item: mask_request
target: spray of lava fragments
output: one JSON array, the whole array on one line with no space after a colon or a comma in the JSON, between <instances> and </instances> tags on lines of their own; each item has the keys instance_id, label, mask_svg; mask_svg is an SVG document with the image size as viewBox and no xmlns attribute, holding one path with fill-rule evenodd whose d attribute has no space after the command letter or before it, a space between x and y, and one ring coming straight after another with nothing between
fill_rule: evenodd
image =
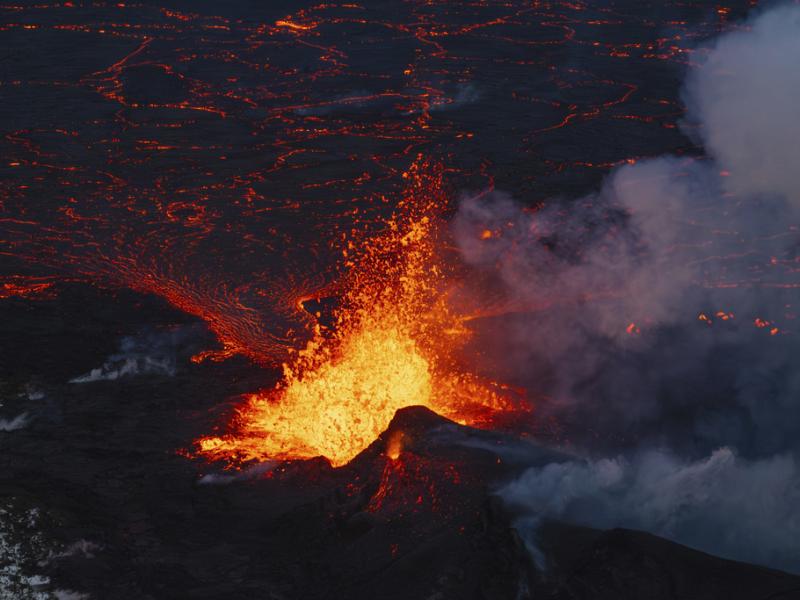
<instances>
[{"instance_id":1,"label":"spray of lava fragments","mask_svg":"<svg viewBox=\"0 0 800 600\"><path fill-rule=\"evenodd\" d=\"M417 164L404 174L409 184L394 216L385 223L384 230L370 238L358 240L358 234L345 242L343 289L332 327L316 324L313 339L283 366L283 379L275 389L250 396L238 410L225 436L201 438L197 443L201 455L213 460L241 461L327 457L334 466L343 465L372 443L400 408L420 404L458 422L478 426L491 425L494 415L520 410L521 400L506 388L461 369L454 354L470 334L463 321L447 304L450 277L440 258L441 221L437 216L446 202L441 185L441 174Z\"/></svg>"}]
</instances>

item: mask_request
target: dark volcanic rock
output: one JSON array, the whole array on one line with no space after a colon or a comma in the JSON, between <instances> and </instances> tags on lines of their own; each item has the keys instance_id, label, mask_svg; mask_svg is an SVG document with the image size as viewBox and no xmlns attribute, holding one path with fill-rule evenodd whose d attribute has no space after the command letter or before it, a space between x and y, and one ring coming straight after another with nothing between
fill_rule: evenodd
<instances>
[{"instance_id":1,"label":"dark volcanic rock","mask_svg":"<svg viewBox=\"0 0 800 600\"><path fill-rule=\"evenodd\" d=\"M25 428L0 434L0 493L21 510L39 509L35 544L26 565L51 577L50 587L88 592L92 598L135 599L405 599L630 598L791 598L800 578L718 559L647 535L628 531L599 532L552 523L542 530L542 546L552 567L545 573L538 571L513 526L513 518L492 492L494 486L529 466L562 459L563 455L514 438L459 426L419 406L399 411L385 432L350 464L335 470L323 459L279 464L232 473L187 458L175 452L219 423L218 399L256 388L264 372L235 364L196 366L182 361L173 376L151 375L79 384L59 383L58 376L45 377L35 394L14 380L13 361L4 364L4 398L13 399L14 412L28 410L32 420ZM48 314L47 307L21 312L7 304L4 337L24 344L46 364L55 364L62 349L58 330L50 337L44 330L23 340L26 319ZM72 377L104 360L100 351L66 369ZM386 456L387 443L399 435L402 449L395 461ZM143 310L156 310L140 306L126 308L141 317ZM89 293L85 303L108 301Z\"/></svg>"},{"instance_id":2,"label":"dark volcanic rock","mask_svg":"<svg viewBox=\"0 0 800 600\"><path fill-rule=\"evenodd\" d=\"M142 598L407 599L618 598L792 598L790 590L800 587L800 579L778 572L718 559L645 534L620 529L606 533L549 522L542 530L542 545L551 567L545 573L537 570L512 525L512 518L491 491L492 482L515 471L484 446L503 444L502 436L463 428L419 406L399 411L385 433L349 465L333 470L324 459L282 464L260 475L200 485L194 462L169 454L142 451L125 432L120 445L130 447L128 459L114 451L84 453L79 462L81 444L71 443L47 460L30 462L40 447L38 443L19 444L3 473L16 472L19 483L15 491L44 501L51 524L48 534L64 543L77 538L92 539L98 546L51 561L49 572L60 587L87 591L100 598ZM402 431L403 449L395 461L384 455L388 439Z\"/></svg>"},{"instance_id":3,"label":"dark volcanic rock","mask_svg":"<svg viewBox=\"0 0 800 600\"><path fill-rule=\"evenodd\" d=\"M552 570L548 575L549 584L554 590L554 597L561 599L621 600L690 598L699 600L728 598L757 599L800 599L800 578L779 571L718 558L643 532L624 529L601 531L551 522L543 526L540 531L542 548L552 560Z\"/></svg>"}]
</instances>

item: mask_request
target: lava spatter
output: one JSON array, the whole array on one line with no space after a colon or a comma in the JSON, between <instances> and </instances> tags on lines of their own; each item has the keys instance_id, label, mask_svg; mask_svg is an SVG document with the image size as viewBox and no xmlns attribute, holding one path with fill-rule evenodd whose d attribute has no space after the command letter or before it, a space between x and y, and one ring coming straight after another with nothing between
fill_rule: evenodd
<instances>
[{"instance_id":1,"label":"lava spatter","mask_svg":"<svg viewBox=\"0 0 800 600\"><path fill-rule=\"evenodd\" d=\"M199 453L209 458L235 461L327 457L335 467L343 465L368 446L381 433L399 408L420 404L458 422L479 425L491 420L492 413L519 410L520 406L496 385L458 367L454 351L469 335L460 316L450 309L445 296L453 273L443 265L439 249L440 215L446 203L440 171L420 160L404 176L409 182L408 190L384 230L371 239L349 241L343 251L345 292L331 330L318 325L314 338L283 367L283 379L276 389L250 396L234 417L230 433L221 437L206 437L198 440Z\"/></svg>"}]
</instances>

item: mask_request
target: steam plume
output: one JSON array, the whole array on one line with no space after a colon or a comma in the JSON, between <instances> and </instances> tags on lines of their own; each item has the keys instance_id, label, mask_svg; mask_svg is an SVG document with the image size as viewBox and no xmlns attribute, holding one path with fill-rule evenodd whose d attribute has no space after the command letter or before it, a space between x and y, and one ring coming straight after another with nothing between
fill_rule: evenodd
<instances>
[{"instance_id":1,"label":"steam plume","mask_svg":"<svg viewBox=\"0 0 800 600\"><path fill-rule=\"evenodd\" d=\"M659 157L624 166L609 175L600 192L569 204L553 202L535 211L499 192L462 202L452 228L465 263L523 316L496 318L482 329L482 343L494 346L519 382L553 397L546 409L569 428L578 451L593 458L533 469L502 492L521 513L556 516L598 526L626 525L646 529L711 552L800 571L800 515L796 510L800 480L796 467L800 446L800 374L796 369L800 348L793 322L798 283L797 223L800 193L800 6L786 5L761 14L737 30L723 35L705 49L705 60L690 73L682 93L688 109L684 129L706 147L706 158Z\"/></svg>"}]
</instances>

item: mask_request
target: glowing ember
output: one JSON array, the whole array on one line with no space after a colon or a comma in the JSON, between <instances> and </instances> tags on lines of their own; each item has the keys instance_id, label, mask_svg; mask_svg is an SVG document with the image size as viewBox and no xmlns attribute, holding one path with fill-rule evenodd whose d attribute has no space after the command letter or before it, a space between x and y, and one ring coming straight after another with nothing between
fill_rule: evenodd
<instances>
[{"instance_id":1,"label":"glowing ember","mask_svg":"<svg viewBox=\"0 0 800 600\"><path fill-rule=\"evenodd\" d=\"M45 297L54 285L52 281L38 280L34 278L13 277L6 281L0 281L0 299L16 297L29 299Z\"/></svg>"},{"instance_id":2,"label":"glowing ember","mask_svg":"<svg viewBox=\"0 0 800 600\"><path fill-rule=\"evenodd\" d=\"M454 352L470 333L447 305L445 293L450 280L437 253L438 221L435 216L447 202L441 190L441 176L425 165L417 165L404 175L411 183L395 217L389 220L384 232L367 241L348 240L344 251L346 291L332 331L318 324L314 338L284 368L284 379L274 391L252 395L238 412L229 435L198 440L199 451L210 459L248 460L308 458L323 455L336 466L346 463L371 443L384 430L397 410L410 405L423 405L453 420L474 425L485 424L496 411L518 410L517 406L491 384L457 368ZM399 445L386 451L399 456Z\"/></svg>"},{"instance_id":3,"label":"glowing ember","mask_svg":"<svg viewBox=\"0 0 800 600\"><path fill-rule=\"evenodd\" d=\"M392 433L387 442L386 453L387 457L394 461L398 459L402 451L403 433L399 431Z\"/></svg>"}]
</instances>

